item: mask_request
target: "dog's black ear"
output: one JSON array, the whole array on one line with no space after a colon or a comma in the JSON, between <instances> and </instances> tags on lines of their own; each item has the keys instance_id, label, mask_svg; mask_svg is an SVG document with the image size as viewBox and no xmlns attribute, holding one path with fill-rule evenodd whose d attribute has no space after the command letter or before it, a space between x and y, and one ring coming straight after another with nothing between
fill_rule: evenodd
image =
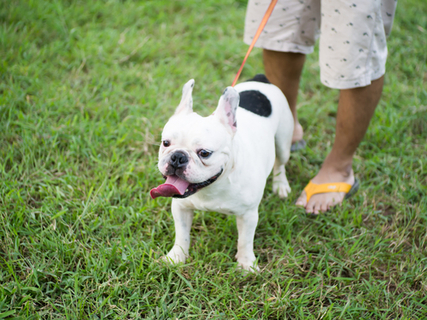
<instances>
[{"instance_id":1,"label":"dog's black ear","mask_svg":"<svg viewBox=\"0 0 427 320\"><path fill-rule=\"evenodd\" d=\"M236 115L236 111L239 104L240 98L238 92L231 86L226 88L220 98L218 106L214 114L214 116L218 117L221 122L228 128L230 129L233 134L237 131Z\"/></svg>"},{"instance_id":2,"label":"dog's black ear","mask_svg":"<svg viewBox=\"0 0 427 320\"><path fill-rule=\"evenodd\" d=\"M181 101L177 108L176 107L175 115L183 113L184 114L190 113L193 111L192 108L192 91L195 83L194 79L190 79L184 86L182 92L182 96Z\"/></svg>"}]
</instances>

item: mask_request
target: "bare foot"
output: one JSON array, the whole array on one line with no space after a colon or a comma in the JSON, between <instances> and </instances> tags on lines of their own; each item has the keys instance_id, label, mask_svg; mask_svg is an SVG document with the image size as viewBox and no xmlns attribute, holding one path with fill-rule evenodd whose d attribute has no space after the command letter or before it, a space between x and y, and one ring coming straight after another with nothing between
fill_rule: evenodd
<instances>
[{"instance_id":1,"label":"bare foot","mask_svg":"<svg viewBox=\"0 0 427 320\"><path fill-rule=\"evenodd\" d=\"M331 207L342 203L346 194L345 192L323 193L313 195L307 203L307 197L304 190L297 200L295 205L299 206L303 206L306 210L307 213L318 214L322 212L328 211ZM318 184L340 182L344 182L353 185L355 180L353 171L349 165L347 170L339 170L333 166L324 164L316 176L312 180L313 183Z\"/></svg>"}]
</instances>

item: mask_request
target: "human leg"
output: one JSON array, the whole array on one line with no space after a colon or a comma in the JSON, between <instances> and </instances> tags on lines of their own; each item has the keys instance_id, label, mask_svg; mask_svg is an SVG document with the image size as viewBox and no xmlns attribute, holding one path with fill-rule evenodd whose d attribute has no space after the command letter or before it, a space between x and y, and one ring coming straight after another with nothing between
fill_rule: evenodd
<instances>
[{"instance_id":1,"label":"human leg","mask_svg":"<svg viewBox=\"0 0 427 320\"><path fill-rule=\"evenodd\" d=\"M365 134L380 98L382 91L384 79L383 76L378 79L373 81L368 86L341 90L339 99L337 116L335 140L331 151L327 157L318 173L311 181L317 184L336 182L345 182L352 185L354 182L354 174L352 168L352 163L354 154ZM307 203L307 197L304 191L295 204L305 207L307 213L312 213L317 214L322 211L327 211L330 207L340 203L344 200L345 193L325 193L313 195Z\"/></svg>"},{"instance_id":2,"label":"human leg","mask_svg":"<svg viewBox=\"0 0 427 320\"><path fill-rule=\"evenodd\" d=\"M288 0L279 0L274 9L262 33L255 46L263 48L263 56L265 71L268 80L280 88L286 96L293 114L295 123L292 142L301 141L303 136L303 129L298 121L296 109L299 82L305 59L305 55L313 52L315 41L317 39L320 26L320 0L308 0L304 1ZM271 0L249 0L245 22L245 30L244 41L248 44L250 44L262 18Z\"/></svg>"},{"instance_id":3,"label":"human leg","mask_svg":"<svg viewBox=\"0 0 427 320\"><path fill-rule=\"evenodd\" d=\"M280 88L286 97L287 99L294 118L294 130L292 142L300 141L303 137L303 129L298 120L297 113L297 98L300 79L305 59L305 55L300 53L275 51L264 49L263 52L263 59L266 77L268 78L270 82Z\"/></svg>"},{"instance_id":4,"label":"human leg","mask_svg":"<svg viewBox=\"0 0 427 320\"><path fill-rule=\"evenodd\" d=\"M311 181L316 184L336 182L345 182L351 185L355 182L352 167L353 156L367 129L381 95L383 84L387 54L386 37L387 28L381 12L384 7L379 0L348 5L344 5L332 0L322 0L321 5L322 14L319 62L322 83L332 88L341 89L337 116L335 140L331 152L326 158L320 170ZM296 203L305 207L307 212L316 214L342 202L344 198L345 193L326 193L316 194L308 200L304 191Z\"/></svg>"}]
</instances>

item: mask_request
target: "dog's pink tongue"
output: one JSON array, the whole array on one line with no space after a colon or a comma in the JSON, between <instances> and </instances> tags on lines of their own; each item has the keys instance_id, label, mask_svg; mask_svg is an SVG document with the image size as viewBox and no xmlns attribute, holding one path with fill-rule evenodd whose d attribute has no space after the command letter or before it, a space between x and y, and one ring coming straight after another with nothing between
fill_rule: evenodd
<instances>
[{"instance_id":1,"label":"dog's pink tongue","mask_svg":"<svg viewBox=\"0 0 427 320\"><path fill-rule=\"evenodd\" d=\"M185 192L189 184L190 183L182 179L177 176L173 175L174 176L167 176L166 182L158 187L151 190L150 192L150 196L154 199L160 196L166 197L170 197L177 194L183 195Z\"/></svg>"}]
</instances>

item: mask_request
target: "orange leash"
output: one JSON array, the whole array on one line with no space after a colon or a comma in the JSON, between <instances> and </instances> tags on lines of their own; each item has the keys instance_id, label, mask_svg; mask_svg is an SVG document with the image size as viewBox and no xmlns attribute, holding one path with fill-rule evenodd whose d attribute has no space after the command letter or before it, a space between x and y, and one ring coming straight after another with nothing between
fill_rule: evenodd
<instances>
[{"instance_id":1,"label":"orange leash","mask_svg":"<svg viewBox=\"0 0 427 320\"><path fill-rule=\"evenodd\" d=\"M272 0L263 18L257 31L249 48L244 59L238 72L235 77L235 78L232 84L232 87L234 87L241 73L247 59L254 46L266 24L278 0Z\"/></svg>"}]
</instances>

